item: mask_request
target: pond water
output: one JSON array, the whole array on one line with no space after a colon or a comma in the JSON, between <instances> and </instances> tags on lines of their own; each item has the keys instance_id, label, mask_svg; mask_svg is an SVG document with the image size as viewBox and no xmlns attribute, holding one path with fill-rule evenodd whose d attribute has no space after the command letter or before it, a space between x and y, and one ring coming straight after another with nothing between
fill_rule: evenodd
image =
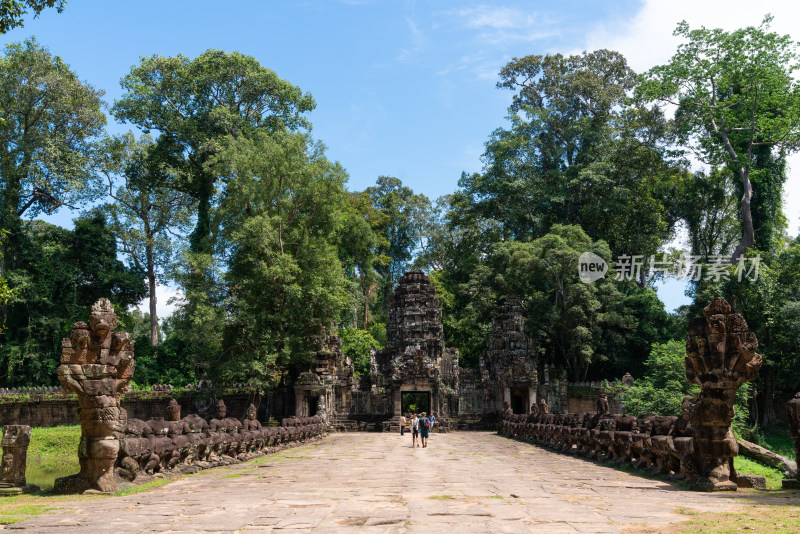
<instances>
[{"instance_id":1,"label":"pond water","mask_svg":"<svg viewBox=\"0 0 800 534\"><path fill-rule=\"evenodd\" d=\"M71 475L79 471L78 465L64 465L43 467L34 463L30 463L30 458L26 470L26 479L27 483L38 485L43 490L52 489L55 479L61 477Z\"/></svg>"}]
</instances>

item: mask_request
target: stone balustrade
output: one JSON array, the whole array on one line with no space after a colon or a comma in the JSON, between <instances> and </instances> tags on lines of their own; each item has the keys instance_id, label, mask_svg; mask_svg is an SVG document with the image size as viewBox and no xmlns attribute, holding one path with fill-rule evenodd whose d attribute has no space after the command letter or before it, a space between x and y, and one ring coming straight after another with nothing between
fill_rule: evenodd
<instances>
[{"instance_id":1,"label":"stone balustrade","mask_svg":"<svg viewBox=\"0 0 800 534\"><path fill-rule=\"evenodd\" d=\"M246 461L259 455L275 451L278 447L319 437L327 432L327 426L321 416L284 418L279 427L263 426L255 419L256 408L251 405L244 420L226 417L224 403L220 400L215 416L208 421L195 414L180 418L180 407L175 401L167 408L167 419L159 418L146 421L129 419L120 438L120 451L115 464L115 474L122 479L132 482L141 476L167 472L192 473L202 469Z\"/></svg>"},{"instance_id":2,"label":"stone balustrade","mask_svg":"<svg viewBox=\"0 0 800 534\"><path fill-rule=\"evenodd\" d=\"M693 478L693 452L694 438L686 417L647 415L637 417L614 414L585 413L581 414L506 414L500 425L499 433L506 436L524 440L556 450L600 460L606 460L647 470L654 474L671 475L677 478Z\"/></svg>"}]
</instances>

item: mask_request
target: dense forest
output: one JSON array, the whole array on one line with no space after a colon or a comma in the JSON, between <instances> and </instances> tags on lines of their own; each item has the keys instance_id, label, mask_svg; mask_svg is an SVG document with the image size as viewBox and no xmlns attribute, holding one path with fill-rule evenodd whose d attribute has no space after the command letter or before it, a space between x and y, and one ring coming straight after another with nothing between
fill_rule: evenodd
<instances>
[{"instance_id":1,"label":"dense forest","mask_svg":"<svg viewBox=\"0 0 800 534\"><path fill-rule=\"evenodd\" d=\"M785 157L800 148L800 87L793 74L799 65L793 40L770 31L769 16L759 25L730 32L679 25L675 33L683 40L670 61L641 74L633 71L620 53L605 50L513 58L499 73L497 87L514 95L507 114L487 136L481 172L461 175L457 191L433 201L389 175L362 191L349 190L347 169L327 157L324 144L310 135L314 96L242 53L209 50L196 57L143 57L121 81L122 97L106 104L101 90L83 82L57 54L32 39L8 45L0 60L0 303L0 387L55 384L60 340L98 297L109 297L136 343L136 384L185 384L206 378L217 384L248 382L258 388L275 387L290 367L309 358L314 334L338 332L359 373L368 371L370 348L384 344L388 305L398 278L411 267L429 272L441 301L447 346L460 348L461 366L474 367L486 347L492 315L508 294L517 295L526 311L527 327L539 359L576 380L617 379L627 371L637 378L638 401L661 407L690 388L680 373L687 324L716 294L726 297L758 336L765 363L755 388L745 391L759 425L774 423L776 400L799 389L800 289L800 239L791 237L782 199L787 170ZM653 287L667 276L685 279L692 304L668 314ZM159 283L179 287L184 297L171 317L158 318L154 291ZM609 264L608 275L589 284L579 277L579 257L588 252ZM74 227L68 230L36 218L61 209L75 212ZM107 134L105 110L133 131L120 137ZM692 171L692 161L704 162L708 171ZM149 315L135 308L149 298ZM675 247L682 235L689 249Z\"/></svg>"}]
</instances>

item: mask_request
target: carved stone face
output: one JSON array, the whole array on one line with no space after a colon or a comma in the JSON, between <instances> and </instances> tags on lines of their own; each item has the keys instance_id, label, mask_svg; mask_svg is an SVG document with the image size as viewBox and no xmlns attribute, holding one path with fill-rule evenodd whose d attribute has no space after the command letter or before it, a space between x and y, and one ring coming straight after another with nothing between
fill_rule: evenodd
<instances>
[{"instance_id":1,"label":"carved stone face","mask_svg":"<svg viewBox=\"0 0 800 534\"><path fill-rule=\"evenodd\" d=\"M257 411L255 406L251 403L247 410L246 414L246 418L249 420L255 420Z\"/></svg>"},{"instance_id":2,"label":"carved stone face","mask_svg":"<svg viewBox=\"0 0 800 534\"><path fill-rule=\"evenodd\" d=\"M92 306L89 318L89 327L91 331L97 335L102 335L116 328L118 324L118 320L114 311L113 307L108 299L101 298Z\"/></svg>"},{"instance_id":3,"label":"carved stone face","mask_svg":"<svg viewBox=\"0 0 800 534\"><path fill-rule=\"evenodd\" d=\"M226 417L227 412L225 403L221 400L220 400L217 405L216 411L217 417L217 418L222 419Z\"/></svg>"}]
</instances>

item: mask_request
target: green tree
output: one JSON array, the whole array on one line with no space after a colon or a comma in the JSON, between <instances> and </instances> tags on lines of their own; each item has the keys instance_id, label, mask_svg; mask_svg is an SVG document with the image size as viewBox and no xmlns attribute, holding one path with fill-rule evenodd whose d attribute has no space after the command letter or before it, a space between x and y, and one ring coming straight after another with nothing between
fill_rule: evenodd
<instances>
[{"instance_id":1,"label":"green tree","mask_svg":"<svg viewBox=\"0 0 800 534\"><path fill-rule=\"evenodd\" d=\"M69 230L40 221L23 222L17 249L17 267L8 272L9 282L16 292L8 304L7 327L0 349L0 383L2 387L19 386L41 386L55 383L61 339L66 336L75 321L85 321L91 305L102 297L110 298L124 322L128 308L137 304L147 293L143 272L125 266L117 257L116 239L102 214L92 213L75 220L74 230Z\"/></svg>"},{"instance_id":2,"label":"green tree","mask_svg":"<svg viewBox=\"0 0 800 534\"><path fill-rule=\"evenodd\" d=\"M378 229L385 223L387 216L373 205L367 192L348 193L348 199L338 231L339 247L339 257L345 270L346 277L351 281L353 296L353 310L347 312L347 317L343 319L342 324L352 324L355 329L366 329L371 327L372 319L370 309L379 288L380 276L377 268L387 265L391 261L389 257L380 253L380 249L386 249L388 243L385 237L378 233Z\"/></svg>"},{"instance_id":3,"label":"green tree","mask_svg":"<svg viewBox=\"0 0 800 534\"><path fill-rule=\"evenodd\" d=\"M16 266L18 260L16 250L20 237L22 217L35 217L41 213L52 214L62 206L75 207L83 202L97 198L101 193L101 184L95 168L97 139L106 124L102 109L101 92L80 81L64 62L32 38L22 43L13 43L6 46L6 53L0 60L0 109L4 113L0 125L0 229L9 232L3 243L4 255L0 263L0 278Z\"/></svg>"},{"instance_id":4,"label":"green tree","mask_svg":"<svg viewBox=\"0 0 800 534\"><path fill-rule=\"evenodd\" d=\"M462 176L459 186L469 200L468 206L475 216L498 221L504 238L526 241L544 236L554 223L580 225L592 238L605 240L617 254L653 254L670 235L675 223L668 205L672 196L671 183L680 170L666 162L659 142L666 134L666 124L659 112L632 103L628 97L635 85L636 77L620 54L605 49L568 57L559 54L516 58L501 70L498 87L515 90L509 112L510 128L495 130L487 144L483 173Z\"/></svg>"},{"instance_id":5,"label":"green tree","mask_svg":"<svg viewBox=\"0 0 800 534\"><path fill-rule=\"evenodd\" d=\"M23 17L28 13L28 9L32 10L36 19L45 8L56 8L58 13L62 13L66 4L66 0L3 0L0 6L0 34L5 34L10 30L15 28L24 26Z\"/></svg>"},{"instance_id":6,"label":"green tree","mask_svg":"<svg viewBox=\"0 0 800 534\"><path fill-rule=\"evenodd\" d=\"M428 218L431 207L429 199L424 195L414 193L412 189L402 184L401 180L393 177L382 176L377 179L376 185L365 189L373 204L384 216L381 222L374 230L383 238L377 250L379 255L389 261L377 263L376 269L381 278L380 296L382 308L382 317L385 317L391 300L393 290L399 278L408 268L422 237L422 228Z\"/></svg>"},{"instance_id":7,"label":"green tree","mask_svg":"<svg viewBox=\"0 0 800 534\"><path fill-rule=\"evenodd\" d=\"M740 230L737 213L738 203L734 188L726 172L718 168L707 175L701 172L696 173L680 184L676 211L680 219L685 222L689 236L690 253L699 257L702 263L708 263L714 256L731 254L739 238Z\"/></svg>"},{"instance_id":8,"label":"green tree","mask_svg":"<svg viewBox=\"0 0 800 534\"><path fill-rule=\"evenodd\" d=\"M692 30L685 21L678 25L674 34L685 39L669 62L653 68L646 74L637 90L641 97L676 106L675 123L680 142L691 147L700 158L712 165L728 165L735 170L742 187L741 212L742 237L732 256L733 261L757 243L751 203L754 197L754 181L751 175L764 148L780 150L784 155L796 151L800 145L800 85L793 75L798 67L795 43L789 38L768 31L772 16L766 16L759 27L749 27L731 32L703 27Z\"/></svg>"},{"instance_id":9,"label":"green tree","mask_svg":"<svg viewBox=\"0 0 800 534\"><path fill-rule=\"evenodd\" d=\"M111 219L111 225L121 243L121 251L126 254L137 269L146 273L149 290L150 345L155 346L159 343L156 290L158 281L162 279L174 256L174 235L189 226L192 204L192 199L187 193L170 188L166 170L158 162L148 158L148 153L154 146L148 135L137 142L130 133L109 143L109 151L112 155L104 169L109 188L108 195L115 201L106 207Z\"/></svg>"},{"instance_id":10,"label":"green tree","mask_svg":"<svg viewBox=\"0 0 800 534\"><path fill-rule=\"evenodd\" d=\"M186 308L182 311L194 321L196 341L217 328L221 336L220 348L193 346L202 357L205 371L220 382L249 381L265 386L273 385L280 371L294 364L308 361L312 348L312 336L330 328L351 303L347 282L338 255L338 230L347 201L345 189L346 174L340 165L327 161L322 146L311 142L306 134L262 131L247 137L227 138L214 163L224 168L228 181L225 195L217 211L218 242L220 305Z\"/></svg>"},{"instance_id":11,"label":"green tree","mask_svg":"<svg viewBox=\"0 0 800 534\"><path fill-rule=\"evenodd\" d=\"M526 328L536 345L534 349L549 362L567 369L571 380L585 380L590 364L596 359L598 348L602 347L602 334L605 327L632 328L635 324L626 320L619 307L622 297L614 282L604 278L592 283L581 282L578 276L578 259L583 252L591 252L606 260L610 261L610 250L605 242L592 240L580 227L556 224L546 236L527 242L508 241L495 244L487 261L477 269L468 288L488 310L508 294L519 295L527 315Z\"/></svg>"},{"instance_id":12,"label":"green tree","mask_svg":"<svg viewBox=\"0 0 800 534\"><path fill-rule=\"evenodd\" d=\"M665 343L654 344L644 364L645 370L645 375L635 381L635 385L627 389L622 396L623 406L626 414L634 415L653 414L677 416L681 415L681 404L684 397L699 392L700 387L686 380L684 361L686 357L685 342L673 340Z\"/></svg>"},{"instance_id":13,"label":"green tree","mask_svg":"<svg viewBox=\"0 0 800 534\"><path fill-rule=\"evenodd\" d=\"M346 328L341 331L342 343L342 351L345 356L351 359L357 376L367 376L370 372L370 354L372 349L381 350L382 346L368 331L364 330Z\"/></svg>"},{"instance_id":14,"label":"green tree","mask_svg":"<svg viewBox=\"0 0 800 534\"><path fill-rule=\"evenodd\" d=\"M214 163L226 137L246 137L260 130L275 132L308 127L309 123L301 116L316 106L311 95L281 79L271 70L262 66L252 57L237 52L229 53L218 50L208 50L193 60L181 55L173 57L152 56L144 58L120 81L125 93L113 106L112 112L118 120L135 124L147 132L154 130L159 133L155 148L169 165L175 188L188 192L197 202L196 225L190 237L191 251L208 253L214 248L211 241L213 210L216 200L216 184L221 175Z\"/></svg>"}]
</instances>

